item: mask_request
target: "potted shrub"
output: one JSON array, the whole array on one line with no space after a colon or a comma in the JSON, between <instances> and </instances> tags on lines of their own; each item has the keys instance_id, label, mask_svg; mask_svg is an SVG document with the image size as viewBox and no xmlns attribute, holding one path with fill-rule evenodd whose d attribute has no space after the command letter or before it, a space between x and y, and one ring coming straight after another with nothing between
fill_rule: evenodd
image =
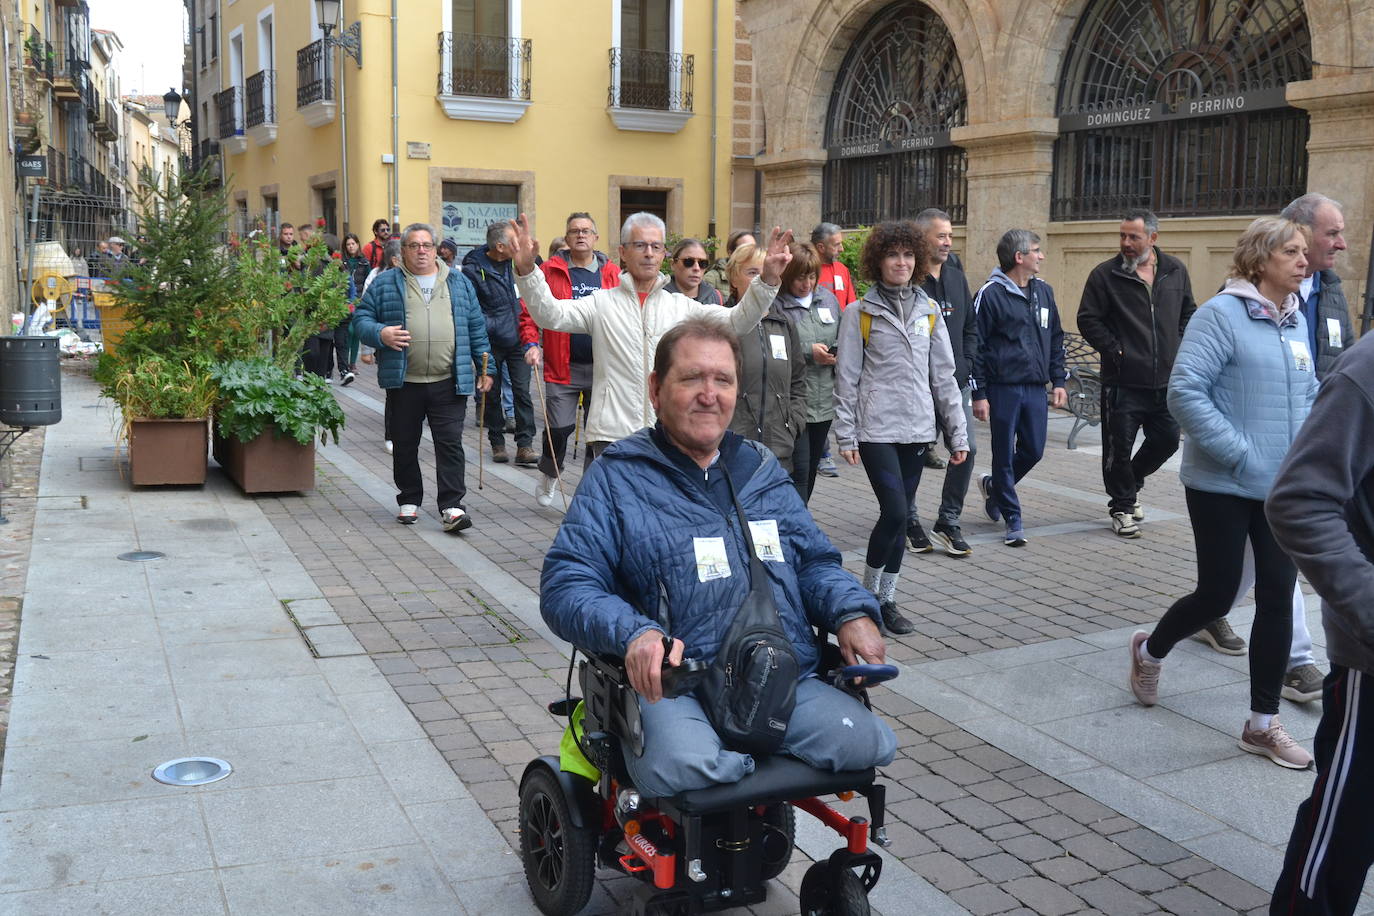
<instances>
[{"instance_id":1,"label":"potted shrub","mask_svg":"<svg viewBox=\"0 0 1374 916\"><path fill-rule=\"evenodd\" d=\"M212 371L217 390L214 456L227 473L246 493L313 490L315 474L314 439L326 445L331 435L336 444L345 416L323 378L309 373L298 376L265 357L232 361Z\"/></svg>"},{"instance_id":2,"label":"potted shrub","mask_svg":"<svg viewBox=\"0 0 1374 916\"><path fill-rule=\"evenodd\" d=\"M132 482L137 485L203 483L207 460L208 418L215 399L215 386L209 370L229 357L223 347L235 312L236 280L232 262L220 244L226 209L225 190L214 187L205 169L159 185L149 179L137 198L143 236L138 258L121 266L118 281L106 285L124 311L128 324L117 352L103 353L95 375L103 393L119 405L122 418L121 438L128 442ZM165 462L170 455L183 458L188 466L171 469ZM183 438L174 446L164 440L179 433Z\"/></svg>"},{"instance_id":3,"label":"potted shrub","mask_svg":"<svg viewBox=\"0 0 1374 916\"><path fill-rule=\"evenodd\" d=\"M322 328L334 326L348 314L347 276L337 268L323 244L303 251L294 247L284 261L302 264L300 270L283 268L283 258L270 238L262 234L237 243L236 278L239 288L237 313L226 331L225 347L240 356L215 368L212 374L218 387L213 457L246 493L306 490L314 488L314 440L326 444L331 435L337 443L345 415L322 377L296 371L305 339Z\"/></svg>"}]
</instances>

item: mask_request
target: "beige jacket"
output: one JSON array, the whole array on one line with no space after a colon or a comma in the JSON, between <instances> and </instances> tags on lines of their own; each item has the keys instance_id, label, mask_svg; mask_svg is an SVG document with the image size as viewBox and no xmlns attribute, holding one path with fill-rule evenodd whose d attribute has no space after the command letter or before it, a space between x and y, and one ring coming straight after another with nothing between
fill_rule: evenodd
<instances>
[{"instance_id":1,"label":"beige jacket","mask_svg":"<svg viewBox=\"0 0 1374 916\"><path fill-rule=\"evenodd\" d=\"M543 329L591 335L594 361L592 395L585 436L587 441L616 441L657 422L648 392L648 379L659 338L674 326L692 316L719 317L739 335L756 327L778 291L756 278L737 307L730 309L704 303L662 289L672 277L662 274L641 308L631 275L623 271L619 287L598 290L580 299L560 300L552 296L542 270L516 277L517 287L533 320Z\"/></svg>"}]
</instances>

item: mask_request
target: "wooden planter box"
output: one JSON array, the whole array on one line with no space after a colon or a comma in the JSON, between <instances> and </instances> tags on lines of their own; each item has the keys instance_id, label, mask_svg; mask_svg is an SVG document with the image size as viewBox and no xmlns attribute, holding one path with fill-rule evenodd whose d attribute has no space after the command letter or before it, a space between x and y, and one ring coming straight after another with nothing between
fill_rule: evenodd
<instances>
[{"instance_id":1,"label":"wooden planter box","mask_svg":"<svg viewBox=\"0 0 1374 916\"><path fill-rule=\"evenodd\" d=\"M204 485L207 471L208 418L192 419L134 419L130 421L129 442L130 480L134 486L176 485Z\"/></svg>"},{"instance_id":2,"label":"wooden planter box","mask_svg":"<svg viewBox=\"0 0 1374 916\"><path fill-rule=\"evenodd\" d=\"M249 443L223 437L216 431L214 437L214 456L226 473L245 493L273 493L313 490L315 483L315 442L303 446L290 437L277 438L270 427Z\"/></svg>"}]
</instances>

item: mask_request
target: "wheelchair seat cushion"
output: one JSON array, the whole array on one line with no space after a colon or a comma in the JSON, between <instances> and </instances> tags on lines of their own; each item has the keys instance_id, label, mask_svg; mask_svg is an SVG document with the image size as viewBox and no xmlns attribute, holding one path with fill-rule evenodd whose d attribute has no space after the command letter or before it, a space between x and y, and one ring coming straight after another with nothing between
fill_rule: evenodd
<instances>
[{"instance_id":1,"label":"wheelchair seat cushion","mask_svg":"<svg viewBox=\"0 0 1374 916\"><path fill-rule=\"evenodd\" d=\"M766 804L863 788L872 784L875 778L874 768L836 772L819 770L795 758L783 755L773 755L756 761L755 771L734 783L725 783L680 793L664 800L685 814L702 814L747 805Z\"/></svg>"}]
</instances>

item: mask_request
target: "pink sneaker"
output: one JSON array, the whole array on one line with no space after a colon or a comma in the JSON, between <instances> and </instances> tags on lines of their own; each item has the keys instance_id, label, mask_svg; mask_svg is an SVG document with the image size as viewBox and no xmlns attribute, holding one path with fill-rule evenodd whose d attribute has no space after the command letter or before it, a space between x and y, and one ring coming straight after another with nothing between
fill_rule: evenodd
<instances>
[{"instance_id":1,"label":"pink sneaker","mask_svg":"<svg viewBox=\"0 0 1374 916\"><path fill-rule=\"evenodd\" d=\"M1266 756L1275 763L1283 767L1301 770L1309 768L1314 758L1290 736L1275 716L1267 730L1252 730L1246 720L1238 746L1248 753Z\"/></svg>"},{"instance_id":2,"label":"pink sneaker","mask_svg":"<svg viewBox=\"0 0 1374 916\"><path fill-rule=\"evenodd\" d=\"M1138 631L1133 634L1129 645L1131 662L1130 666L1129 685L1133 694L1142 705L1149 707L1157 703L1159 678L1162 665L1140 660L1140 647L1147 641L1149 634L1144 631Z\"/></svg>"}]
</instances>

